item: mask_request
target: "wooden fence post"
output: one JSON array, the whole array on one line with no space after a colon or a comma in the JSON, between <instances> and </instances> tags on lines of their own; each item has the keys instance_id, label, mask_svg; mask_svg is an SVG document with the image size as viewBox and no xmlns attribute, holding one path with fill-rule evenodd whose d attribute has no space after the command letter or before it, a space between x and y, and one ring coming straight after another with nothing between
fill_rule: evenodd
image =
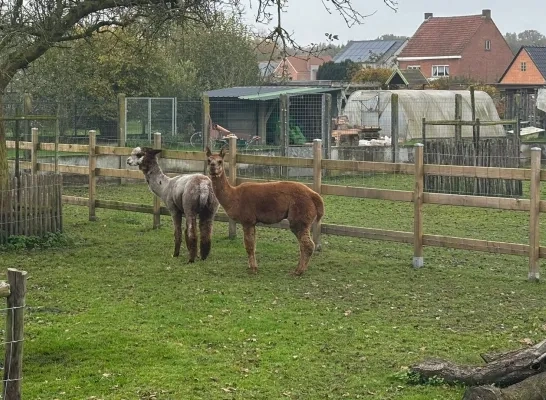
<instances>
[{"instance_id":1,"label":"wooden fence post","mask_svg":"<svg viewBox=\"0 0 546 400\"><path fill-rule=\"evenodd\" d=\"M37 154L39 145L39 143L38 128L32 128L32 132L31 139L32 143L31 156L31 172L32 174L36 174L38 170Z\"/></svg>"},{"instance_id":2,"label":"wooden fence post","mask_svg":"<svg viewBox=\"0 0 546 400\"><path fill-rule=\"evenodd\" d=\"M539 262L540 232L539 224L540 216L540 185L541 163L541 150L538 146L531 149L531 168L530 191L530 196L529 247L529 264L528 281L539 281Z\"/></svg>"},{"instance_id":3,"label":"wooden fence post","mask_svg":"<svg viewBox=\"0 0 546 400\"><path fill-rule=\"evenodd\" d=\"M96 167L97 163L96 152L96 130L90 130L89 133L89 198L88 202L89 212L89 221L96 221L95 209L96 187Z\"/></svg>"},{"instance_id":4,"label":"wooden fence post","mask_svg":"<svg viewBox=\"0 0 546 400\"><path fill-rule=\"evenodd\" d=\"M327 93L322 95L322 114L321 133L323 154L323 158L329 159L331 156L331 147L332 125L332 95Z\"/></svg>"},{"instance_id":5,"label":"wooden fence post","mask_svg":"<svg viewBox=\"0 0 546 400\"><path fill-rule=\"evenodd\" d=\"M414 148L414 167L415 165L414 175L415 183L413 196L414 208L414 248L413 267L418 268L423 267L424 263L423 254L423 213L424 169L424 147L422 143L417 143Z\"/></svg>"},{"instance_id":6,"label":"wooden fence post","mask_svg":"<svg viewBox=\"0 0 546 400\"><path fill-rule=\"evenodd\" d=\"M392 162L394 163L398 162L399 158L398 154L399 124L399 99L398 94L394 93L391 96L391 140L392 158Z\"/></svg>"},{"instance_id":7,"label":"wooden fence post","mask_svg":"<svg viewBox=\"0 0 546 400\"><path fill-rule=\"evenodd\" d=\"M462 119L462 95L460 94L456 94L455 97L455 121L460 122ZM455 125L455 139L457 142L461 141L462 137L462 126L460 125Z\"/></svg>"},{"instance_id":8,"label":"wooden fence post","mask_svg":"<svg viewBox=\"0 0 546 400\"><path fill-rule=\"evenodd\" d=\"M231 136L229 139L229 181L232 186L236 186L237 172L236 156L237 154L237 137ZM232 239L236 238L236 233L237 229L236 222L230 219L228 229L228 238Z\"/></svg>"},{"instance_id":9,"label":"wooden fence post","mask_svg":"<svg viewBox=\"0 0 546 400\"><path fill-rule=\"evenodd\" d=\"M314 139L313 144L313 186L314 191L321 195L322 177L322 140L318 139ZM315 249L318 251L322 250L321 239L321 223L316 221L313 225L313 240L315 243Z\"/></svg>"},{"instance_id":10,"label":"wooden fence post","mask_svg":"<svg viewBox=\"0 0 546 400\"><path fill-rule=\"evenodd\" d=\"M160 219L161 217L160 212L161 204L161 200L158 196L154 195L153 206L153 229L157 229L160 228ZM153 141L153 149L161 149L162 147L161 133L155 131ZM157 157L159 162L160 153L155 157Z\"/></svg>"},{"instance_id":11,"label":"wooden fence post","mask_svg":"<svg viewBox=\"0 0 546 400\"><path fill-rule=\"evenodd\" d=\"M23 353L24 321L24 314L27 272L9 268L7 274L10 292L7 298L6 327L6 346L3 377L5 400L21 400L21 388Z\"/></svg>"}]
</instances>

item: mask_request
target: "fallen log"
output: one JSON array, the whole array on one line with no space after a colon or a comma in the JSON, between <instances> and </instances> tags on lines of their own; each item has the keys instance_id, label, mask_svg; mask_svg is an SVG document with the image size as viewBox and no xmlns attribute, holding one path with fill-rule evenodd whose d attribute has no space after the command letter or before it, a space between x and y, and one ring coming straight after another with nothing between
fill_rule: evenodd
<instances>
[{"instance_id":1,"label":"fallen log","mask_svg":"<svg viewBox=\"0 0 546 400\"><path fill-rule=\"evenodd\" d=\"M546 372L544 372L530 377L520 382L503 389L492 386L483 386L468 388L465 392L462 400L546 400Z\"/></svg>"},{"instance_id":2,"label":"fallen log","mask_svg":"<svg viewBox=\"0 0 546 400\"><path fill-rule=\"evenodd\" d=\"M516 351L512 351L487 358L492 360L485 365L479 366L459 365L449 361L434 359L425 361L410 367L410 371L418 375L425 380L435 377L441 379L447 383L460 383L470 386L493 385L501 387L509 386L546 371L546 339L536 345Z\"/></svg>"}]
</instances>

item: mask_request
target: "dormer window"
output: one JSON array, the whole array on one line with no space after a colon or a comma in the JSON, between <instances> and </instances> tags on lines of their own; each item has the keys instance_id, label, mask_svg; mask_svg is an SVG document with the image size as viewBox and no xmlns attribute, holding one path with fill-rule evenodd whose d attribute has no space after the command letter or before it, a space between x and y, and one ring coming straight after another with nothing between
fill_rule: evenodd
<instances>
[{"instance_id":1,"label":"dormer window","mask_svg":"<svg viewBox=\"0 0 546 400\"><path fill-rule=\"evenodd\" d=\"M523 62L522 61L520 65L520 69L523 73L524 72L527 70L526 66L526 62L524 61Z\"/></svg>"}]
</instances>

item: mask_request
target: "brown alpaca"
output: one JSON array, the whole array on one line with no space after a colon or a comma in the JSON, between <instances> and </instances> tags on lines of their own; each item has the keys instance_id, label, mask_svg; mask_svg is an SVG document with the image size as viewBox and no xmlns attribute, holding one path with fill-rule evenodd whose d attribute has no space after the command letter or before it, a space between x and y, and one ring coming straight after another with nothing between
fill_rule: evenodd
<instances>
[{"instance_id":1,"label":"brown alpaca","mask_svg":"<svg viewBox=\"0 0 546 400\"><path fill-rule=\"evenodd\" d=\"M278 182L256 183L244 183L234 187L230 185L225 174L223 161L225 154L225 149L221 150L219 154L212 154L207 146L206 152L211 180L215 195L229 217L243 226L245 247L248 255L248 261L251 272L257 273L257 264L255 256L255 246L256 240L255 227L256 223L273 224L288 218L291 231L296 235L300 245L300 254L298 268L293 272L299 276L306 271L310 258L313 253L315 246L310 234L311 227L314 221L318 223L324 214L324 206L322 198L315 192L301 183L284 181ZM316 244L318 249L321 244Z\"/></svg>"}]
</instances>

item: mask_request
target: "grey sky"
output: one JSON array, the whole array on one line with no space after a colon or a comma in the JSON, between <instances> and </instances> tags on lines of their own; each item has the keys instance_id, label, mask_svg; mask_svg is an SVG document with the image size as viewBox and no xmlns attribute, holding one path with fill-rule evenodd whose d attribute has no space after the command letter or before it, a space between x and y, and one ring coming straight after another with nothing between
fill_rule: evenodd
<instances>
[{"instance_id":1,"label":"grey sky","mask_svg":"<svg viewBox=\"0 0 546 400\"><path fill-rule=\"evenodd\" d=\"M284 28L293 33L298 42L303 45L325 41L325 32L339 34L339 43L345 43L349 40L359 40L374 39L379 36L390 33L398 35L411 36L422 22L424 12L431 12L436 16L447 16L480 14L482 9L491 9L493 19L501 32L519 32L530 29L537 30L546 35L546 28L543 23L546 12L545 0L525 0L525 7L517 7L513 1L503 0L454 0L448 1L428 0L399 0L398 11L394 12L384 4L382 0L354 0L353 3L362 14L376 13L366 19L364 25L358 25L348 28L342 18L334 12L330 15L325 9L321 0L289 0L287 12L282 15ZM254 23L252 17L254 10L247 8L247 21Z\"/></svg>"}]
</instances>

